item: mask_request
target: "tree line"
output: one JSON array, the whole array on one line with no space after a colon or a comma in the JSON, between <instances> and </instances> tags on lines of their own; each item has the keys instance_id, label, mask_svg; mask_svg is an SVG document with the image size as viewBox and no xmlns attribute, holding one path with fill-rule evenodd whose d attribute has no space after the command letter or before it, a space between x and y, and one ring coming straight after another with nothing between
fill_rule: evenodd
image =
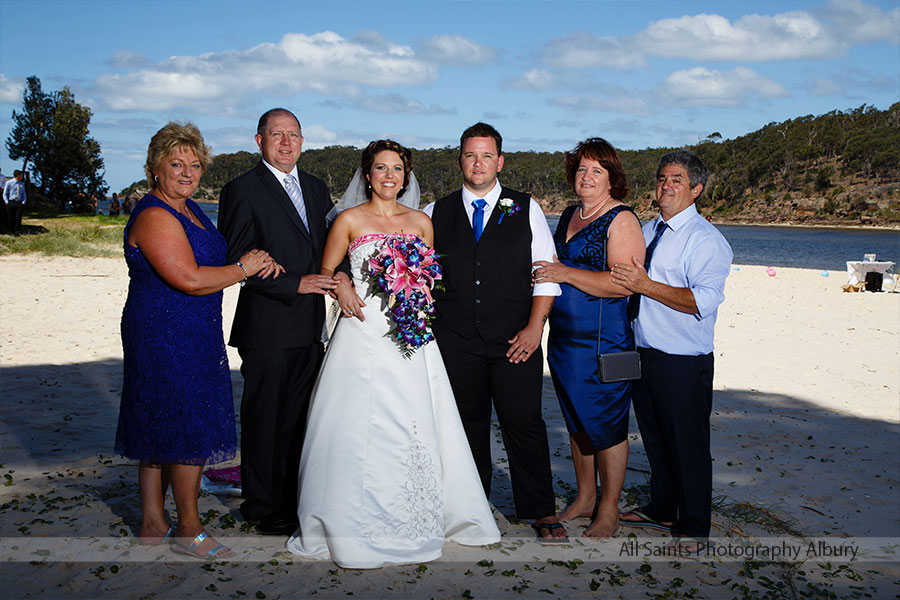
<instances>
[{"instance_id":1,"label":"tree line","mask_svg":"<svg viewBox=\"0 0 900 600\"><path fill-rule=\"evenodd\" d=\"M770 123L758 130L731 140L722 140L718 131L688 147L704 159L712 173L700 204L727 210L758 194L795 192L812 194L826 192L832 177L853 176L883 183L900 181L900 162L896 156L900 144L900 102L883 111L867 105L845 111L836 110L819 116L808 115L781 122ZM549 209L558 210L575 199L565 179L563 152L506 152L502 180L506 186L529 192ZM413 149L413 169L421 187L423 202L428 202L458 187L461 182L457 164L458 148ZM359 163L361 149L348 146L332 146L321 149L305 150L301 158L302 168L325 181L337 198L346 187ZM675 149L663 147L619 151L632 189L628 200L633 205L649 200L655 187L655 170L660 156ZM214 157L200 184L214 197L226 182L253 167L260 158L258 153L238 152Z\"/></svg>"}]
</instances>

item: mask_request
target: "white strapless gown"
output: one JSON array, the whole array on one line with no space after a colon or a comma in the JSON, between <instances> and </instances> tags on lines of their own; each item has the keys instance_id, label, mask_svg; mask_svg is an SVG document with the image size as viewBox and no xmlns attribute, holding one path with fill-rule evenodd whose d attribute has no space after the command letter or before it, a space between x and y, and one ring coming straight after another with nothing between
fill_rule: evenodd
<instances>
[{"instance_id":1,"label":"white strapless gown","mask_svg":"<svg viewBox=\"0 0 900 600\"><path fill-rule=\"evenodd\" d=\"M369 284L362 274L363 266L385 234L370 234L354 240L349 249L351 270L358 293L365 303L365 321L341 317L328 348L312 397L299 474L298 530L288 541L288 550L304 557L332 560L344 568L375 568L383 565L420 563L440 557L445 539L464 545L485 545L500 541L500 535L481 486L438 346L433 340L406 359L395 342L385 336L391 325L380 296L368 295Z\"/></svg>"}]
</instances>

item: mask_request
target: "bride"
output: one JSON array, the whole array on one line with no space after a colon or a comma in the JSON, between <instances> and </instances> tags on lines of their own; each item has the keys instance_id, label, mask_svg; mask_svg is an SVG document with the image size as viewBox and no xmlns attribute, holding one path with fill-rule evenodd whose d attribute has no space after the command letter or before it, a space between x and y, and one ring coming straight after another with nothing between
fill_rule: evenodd
<instances>
[{"instance_id":1,"label":"bride","mask_svg":"<svg viewBox=\"0 0 900 600\"><path fill-rule=\"evenodd\" d=\"M406 357L395 340L387 335L392 326L385 301L369 288L368 261L389 234L416 236L430 246L434 243L431 220L418 209L418 187L411 173L411 151L392 140L370 142L362 155L361 165L339 207L343 208L332 226L323 255L322 273L330 276L348 253L355 289L344 283L335 291L344 317L334 330L314 392L301 457L298 507L299 529L288 541L288 550L301 556L332 560L343 568L373 568L388 564L419 563L439 558L445 539L465 545L487 545L501 539L477 473L437 344L429 342Z\"/></svg>"}]
</instances>

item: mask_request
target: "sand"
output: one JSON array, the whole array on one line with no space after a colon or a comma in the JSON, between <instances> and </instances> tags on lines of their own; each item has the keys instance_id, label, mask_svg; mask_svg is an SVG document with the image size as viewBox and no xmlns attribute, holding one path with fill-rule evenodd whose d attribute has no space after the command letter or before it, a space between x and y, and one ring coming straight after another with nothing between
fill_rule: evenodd
<instances>
[{"instance_id":1,"label":"sand","mask_svg":"<svg viewBox=\"0 0 900 600\"><path fill-rule=\"evenodd\" d=\"M716 549L698 558L655 556L668 540L665 536L625 528L609 542L579 538L588 520L570 522L571 546L538 546L528 525L516 523L500 436L492 501L504 538L496 548L469 548L446 543L442 559L426 564L364 571L340 569L330 562L304 562L284 551L284 538L254 536L242 531L237 498L203 494L199 504L210 520L208 530L237 551L238 559L212 566L174 554L165 547L144 548L133 545L140 518L135 464L112 453L121 381L120 315L128 284L125 264L119 259L50 258L34 255L0 257L0 364L2 368L0 488L0 594L3 598L364 597L624 597L745 597L833 593L840 597L896 595L900 568L888 549L900 542L900 294L842 293L845 273L783 268L770 278L763 267L742 266L730 273L716 331L716 372L712 427ZM543 388L559 510L575 487L566 432L548 376ZM630 463L622 507L642 501L647 493L648 465L632 418ZM229 328L238 292L234 287L225 292L225 324ZM235 397L240 398L239 356L229 349ZM794 558L791 543L801 546Z\"/></svg>"}]
</instances>

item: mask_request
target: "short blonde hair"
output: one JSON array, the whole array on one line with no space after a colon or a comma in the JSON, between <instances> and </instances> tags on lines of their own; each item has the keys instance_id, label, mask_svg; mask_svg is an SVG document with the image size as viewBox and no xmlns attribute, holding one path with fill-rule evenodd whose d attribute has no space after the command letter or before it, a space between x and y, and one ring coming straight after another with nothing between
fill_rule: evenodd
<instances>
[{"instance_id":1,"label":"short blonde hair","mask_svg":"<svg viewBox=\"0 0 900 600\"><path fill-rule=\"evenodd\" d=\"M152 137L148 148L145 172L148 184L152 187L154 182L154 173L166 157L177 149L184 148L192 149L200 162L202 171L206 171L210 160L211 150L205 143L203 136L195 125L189 122L181 123L173 121L164 126Z\"/></svg>"}]
</instances>

